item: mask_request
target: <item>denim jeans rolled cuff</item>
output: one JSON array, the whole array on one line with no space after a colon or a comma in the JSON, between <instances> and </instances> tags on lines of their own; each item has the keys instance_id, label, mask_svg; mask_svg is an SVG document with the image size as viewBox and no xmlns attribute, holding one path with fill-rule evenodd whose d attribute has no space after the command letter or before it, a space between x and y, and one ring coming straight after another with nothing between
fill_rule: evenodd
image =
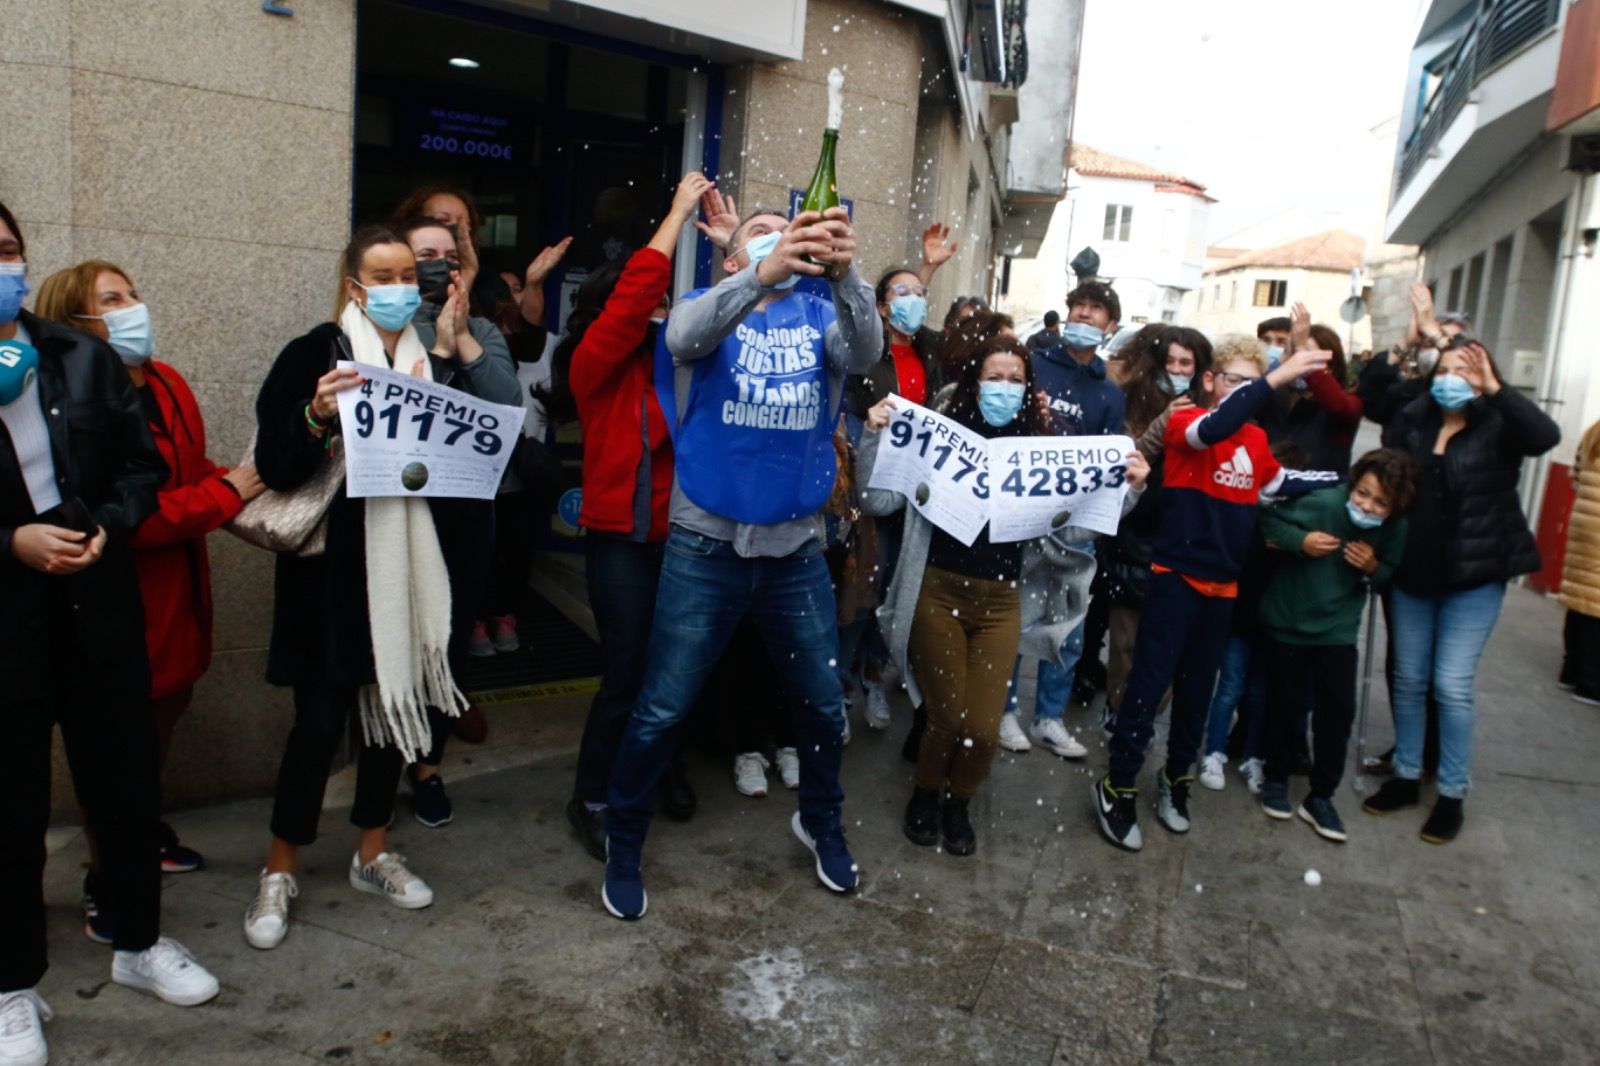
<instances>
[{"instance_id":1,"label":"denim jeans rolled cuff","mask_svg":"<svg viewBox=\"0 0 1600 1066\"><path fill-rule=\"evenodd\" d=\"M654 812L653 795L674 749L677 730L706 685L741 620L750 617L795 708L795 730L801 767L799 806L806 823L820 830L839 826L843 793L839 783L844 713L835 665L839 652L833 592L820 540L810 541L787 557L740 558L730 543L674 527L667 542L639 698L621 740L608 785L608 831L615 846L636 852L642 848Z\"/></svg>"},{"instance_id":2,"label":"denim jeans rolled cuff","mask_svg":"<svg viewBox=\"0 0 1600 1066\"><path fill-rule=\"evenodd\" d=\"M1438 771L1438 793L1446 798L1464 798L1469 790L1475 726L1475 680L1480 659L1499 616L1505 592L1504 583L1491 583L1434 597L1417 597L1395 588L1391 613L1395 643L1394 707L1396 727L1396 744L1393 761L1397 776L1410 780L1420 779L1426 720L1426 699L1430 682L1439 706L1440 757Z\"/></svg>"}]
</instances>

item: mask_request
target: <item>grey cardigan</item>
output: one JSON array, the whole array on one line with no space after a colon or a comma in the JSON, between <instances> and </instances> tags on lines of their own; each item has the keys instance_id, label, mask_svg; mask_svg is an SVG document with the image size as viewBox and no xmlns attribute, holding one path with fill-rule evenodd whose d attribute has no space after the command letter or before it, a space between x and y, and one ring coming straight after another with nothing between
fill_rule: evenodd
<instances>
[{"instance_id":1,"label":"grey cardigan","mask_svg":"<svg viewBox=\"0 0 1600 1066\"><path fill-rule=\"evenodd\" d=\"M1020 586L1021 612L1021 655L1060 662L1060 648L1087 613L1089 587L1096 570L1096 557L1082 547L1099 536L1094 531L1070 526L1024 545ZM880 518L905 508L904 533L894 576L877 616L882 634L915 705L923 700L907 660L910 633L925 574L933 526L896 491L868 488L881 434L866 429L858 449L857 476L864 512ZM1137 500L1138 491L1130 491L1124 500L1124 515Z\"/></svg>"}]
</instances>

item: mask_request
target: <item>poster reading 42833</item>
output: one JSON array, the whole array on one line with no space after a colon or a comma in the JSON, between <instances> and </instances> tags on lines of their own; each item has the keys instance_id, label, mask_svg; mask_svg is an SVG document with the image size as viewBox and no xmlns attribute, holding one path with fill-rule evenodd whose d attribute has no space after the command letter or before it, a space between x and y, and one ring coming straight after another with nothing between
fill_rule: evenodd
<instances>
[{"instance_id":1,"label":"poster reading 42833","mask_svg":"<svg viewBox=\"0 0 1600 1066\"><path fill-rule=\"evenodd\" d=\"M483 401L462 391L389 369L342 361L338 367L357 369L367 381L338 395L346 470L346 487L349 497L416 496L492 499L496 493L524 421L522 408Z\"/></svg>"}]
</instances>

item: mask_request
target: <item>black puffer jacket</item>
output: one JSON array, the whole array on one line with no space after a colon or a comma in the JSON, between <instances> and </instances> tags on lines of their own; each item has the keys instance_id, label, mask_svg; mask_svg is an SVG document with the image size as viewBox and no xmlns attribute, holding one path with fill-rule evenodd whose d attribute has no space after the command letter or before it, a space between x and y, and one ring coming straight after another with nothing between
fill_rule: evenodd
<instances>
[{"instance_id":1,"label":"black puffer jacket","mask_svg":"<svg viewBox=\"0 0 1600 1066\"><path fill-rule=\"evenodd\" d=\"M1446 535L1445 543L1432 548L1445 552L1445 581L1450 589L1463 589L1507 580L1540 569L1540 555L1517 496L1522 459L1543 454L1560 442L1560 427L1531 401L1512 387L1502 387L1495 395L1476 398L1467 408L1467 425L1448 441L1443 462L1445 513L1441 516ZM1400 449L1422 462L1431 454L1443 421L1443 411L1429 394L1423 394L1401 408L1384 428L1383 445ZM1429 546L1412 544L1407 551L1424 550Z\"/></svg>"}]
</instances>

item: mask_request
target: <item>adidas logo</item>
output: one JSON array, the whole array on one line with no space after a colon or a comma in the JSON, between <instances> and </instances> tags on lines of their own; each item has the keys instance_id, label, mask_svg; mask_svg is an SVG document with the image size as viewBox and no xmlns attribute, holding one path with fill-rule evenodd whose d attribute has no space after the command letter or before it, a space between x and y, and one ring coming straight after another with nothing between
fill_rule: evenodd
<instances>
[{"instance_id":1,"label":"adidas logo","mask_svg":"<svg viewBox=\"0 0 1600 1066\"><path fill-rule=\"evenodd\" d=\"M1213 475L1214 481L1226 487L1238 489L1252 489L1255 485L1253 463L1246 448L1242 445L1237 447L1232 458L1223 462L1219 470L1215 471Z\"/></svg>"}]
</instances>

